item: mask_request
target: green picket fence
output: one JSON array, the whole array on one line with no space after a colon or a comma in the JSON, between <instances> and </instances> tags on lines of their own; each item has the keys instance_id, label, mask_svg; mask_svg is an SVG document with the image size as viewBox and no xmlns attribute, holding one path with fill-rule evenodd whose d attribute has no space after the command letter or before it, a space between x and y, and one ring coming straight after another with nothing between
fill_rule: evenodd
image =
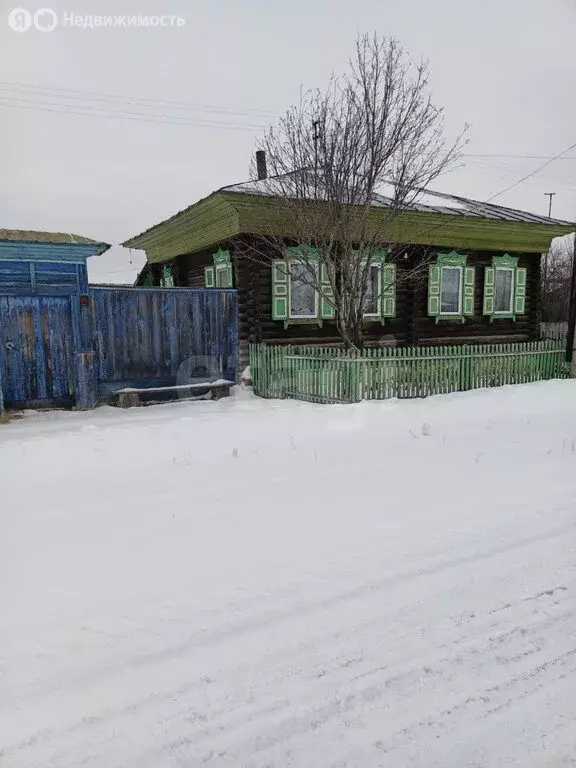
<instances>
[{"instance_id":1,"label":"green picket fence","mask_svg":"<svg viewBox=\"0 0 576 768\"><path fill-rule=\"evenodd\" d=\"M365 399L410 398L474 389L566 377L568 373L565 357L565 342L547 340L524 343L402 348L373 348L362 350L347 350L319 347L250 345L249 360L255 393L265 398L291 398L322 403L351 403Z\"/></svg>"}]
</instances>

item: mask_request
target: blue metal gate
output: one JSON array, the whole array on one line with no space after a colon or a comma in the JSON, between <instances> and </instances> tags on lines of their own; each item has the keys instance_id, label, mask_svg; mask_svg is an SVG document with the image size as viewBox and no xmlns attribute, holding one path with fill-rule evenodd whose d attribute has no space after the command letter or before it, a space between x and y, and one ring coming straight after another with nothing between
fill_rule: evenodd
<instances>
[{"instance_id":1,"label":"blue metal gate","mask_svg":"<svg viewBox=\"0 0 576 768\"><path fill-rule=\"evenodd\" d=\"M0 379L3 384L5 407L40 407L44 405L74 405L74 395L75 347L70 296L0 296Z\"/></svg>"}]
</instances>

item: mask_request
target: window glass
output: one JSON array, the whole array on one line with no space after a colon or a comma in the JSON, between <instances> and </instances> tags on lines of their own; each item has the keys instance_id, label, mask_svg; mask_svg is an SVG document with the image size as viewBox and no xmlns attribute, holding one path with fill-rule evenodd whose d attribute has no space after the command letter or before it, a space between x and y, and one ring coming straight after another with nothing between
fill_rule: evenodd
<instances>
[{"instance_id":1,"label":"window glass","mask_svg":"<svg viewBox=\"0 0 576 768\"><path fill-rule=\"evenodd\" d=\"M441 274L441 286L440 309L440 314L459 314L461 311L461 293L462 271L460 267L447 267L442 267Z\"/></svg>"},{"instance_id":2,"label":"window glass","mask_svg":"<svg viewBox=\"0 0 576 768\"><path fill-rule=\"evenodd\" d=\"M290 315L293 317L315 317L317 314L317 295L315 285L314 276L308 264L292 262L290 266L290 278L291 282L290 289Z\"/></svg>"},{"instance_id":3,"label":"window glass","mask_svg":"<svg viewBox=\"0 0 576 768\"><path fill-rule=\"evenodd\" d=\"M223 266L216 266L216 288L227 288L228 276L228 269L227 265Z\"/></svg>"},{"instance_id":4,"label":"window glass","mask_svg":"<svg viewBox=\"0 0 576 768\"><path fill-rule=\"evenodd\" d=\"M381 269L379 264L371 264L367 271L366 277L367 283L364 293L364 298L363 315L379 315L380 279L380 273Z\"/></svg>"},{"instance_id":5,"label":"window glass","mask_svg":"<svg viewBox=\"0 0 576 768\"><path fill-rule=\"evenodd\" d=\"M513 269L506 269L498 268L495 270L494 301L494 312L512 312L513 275Z\"/></svg>"}]
</instances>

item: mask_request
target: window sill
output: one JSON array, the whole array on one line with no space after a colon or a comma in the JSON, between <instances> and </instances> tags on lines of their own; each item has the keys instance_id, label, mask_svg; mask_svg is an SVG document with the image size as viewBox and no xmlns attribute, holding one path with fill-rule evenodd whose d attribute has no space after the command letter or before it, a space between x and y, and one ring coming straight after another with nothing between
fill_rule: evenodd
<instances>
[{"instance_id":1,"label":"window sill","mask_svg":"<svg viewBox=\"0 0 576 768\"><path fill-rule=\"evenodd\" d=\"M323 324L323 320L316 317L314 318L310 318L289 318L285 320L279 322L283 322L285 330L288 326L308 325L314 325L321 328Z\"/></svg>"},{"instance_id":2,"label":"window sill","mask_svg":"<svg viewBox=\"0 0 576 768\"><path fill-rule=\"evenodd\" d=\"M495 313L490 315L490 323L498 320L509 320L516 321L516 317L514 313Z\"/></svg>"},{"instance_id":3,"label":"window sill","mask_svg":"<svg viewBox=\"0 0 576 768\"><path fill-rule=\"evenodd\" d=\"M457 323L464 324L466 318L462 315L436 315L436 323L443 322L453 322Z\"/></svg>"}]
</instances>

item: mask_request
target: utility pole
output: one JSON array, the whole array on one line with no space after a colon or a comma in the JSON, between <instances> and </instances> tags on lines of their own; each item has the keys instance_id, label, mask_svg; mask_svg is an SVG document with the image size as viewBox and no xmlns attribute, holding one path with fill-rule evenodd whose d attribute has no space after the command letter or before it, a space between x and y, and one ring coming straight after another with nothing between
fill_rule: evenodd
<instances>
[{"instance_id":1,"label":"utility pole","mask_svg":"<svg viewBox=\"0 0 576 768\"><path fill-rule=\"evenodd\" d=\"M544 263L544 283L546 286L548 276L549 258L549 251L545 254ZM549 197L549 201L548 218L551 218L552 209L552 205L553 197L557 194L554 192L550 192L548 193L544 193L545 196Z\"/></svg>"},{"instance_id":2,"label":"utility pole","mask_svg":"<svg viewBox=\"0 0 576 768\"><path fill-rule=\"evenodd\" d=\"M576 236L573 234L572 239L573 245L571 282L569 311L567 335L566 354L566 361L572 364L572 369L574 372L574 363L573 359L574 343L576 324Z\"/></svg>"},{"instance_id":3,"label":"utility pole","mask_svg":"<svg viewBox=\"0 0 576 768\"><path fill-rule=\"evenodd\" d=\"M318 142L320 138L320 120L317 119L312 122L313 130L314 154L314 180L315 200L317 197L317 185L318 163Z\"/></svg>"},{"instance_id":4,"label":"utility pole","mask_svg":"<svg viewBox=\"0 0 576 768\"><path fill-rule=\"evenodd\" d=\"M313 125L313 137L315 157L315 165L317 162L318 142L320 138L320 120L313 120L312 127Z\"/></svg>"}]
</instances>

